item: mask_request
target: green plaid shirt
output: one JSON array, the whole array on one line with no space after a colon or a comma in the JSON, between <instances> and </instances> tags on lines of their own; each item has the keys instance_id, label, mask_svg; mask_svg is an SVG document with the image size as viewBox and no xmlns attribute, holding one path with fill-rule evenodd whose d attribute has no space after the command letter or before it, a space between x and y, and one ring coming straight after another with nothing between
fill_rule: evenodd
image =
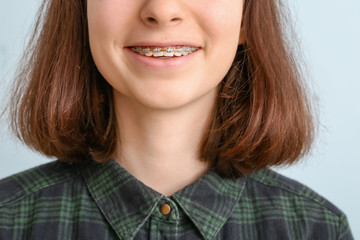
<instances>
[{"instance_id":1,"label":"green plaid shirt","mask_svg":"<svg viewBox=\"0 0 360 240\"><path fill-rule=\"evenodd\" d=\"M85 166L68 165L55 161L4 179L0 181L0 240L21 239L64 239L105 240L109 239L136 240L148 239L152 240L199 239L225 239L229 240L244 239L353 239L346 218L343 213L325 199L306 187L267 169L262 170L250 176L233 180L220 177L215 170L211 170L195 182L169 197L164 196L141 183L114 161L104 164L91 163ZM163 215L159 208L164 204L170 206L168 215Z\"/></svg>"}]
</instances>

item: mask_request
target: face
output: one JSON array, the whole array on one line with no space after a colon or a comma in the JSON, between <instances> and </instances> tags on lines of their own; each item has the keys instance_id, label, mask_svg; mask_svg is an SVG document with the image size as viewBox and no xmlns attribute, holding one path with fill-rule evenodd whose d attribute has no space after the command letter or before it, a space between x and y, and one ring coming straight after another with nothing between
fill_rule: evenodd
<instances>
[{"instance_id":1,"label":"face","mask_svg":"<svg viewBox=\"0 0 360 240\"><path fill-rule=\"evenodd\" d=\"M239 41L242 14L243 0L88 0L88 21L90 45L93 58L99 71L114 89L114 96L120 96L148 107L164 109L170 109L188 105L202 99L213 100L219 83L227 73L233 61Z\"/></svg>"}]
</instances>

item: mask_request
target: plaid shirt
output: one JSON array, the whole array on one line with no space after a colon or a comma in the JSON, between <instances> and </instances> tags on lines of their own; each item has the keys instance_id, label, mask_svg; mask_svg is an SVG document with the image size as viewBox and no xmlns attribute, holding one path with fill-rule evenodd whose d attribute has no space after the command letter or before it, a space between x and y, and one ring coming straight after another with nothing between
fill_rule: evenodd
<instances>
[{"instance_id":1,"label":"plaid shirt","mask_svg":"<svg viewBox=\"0 0 360 240\"><path fill-rule=\"evenodd\" d=\"M271 170L265 169L249 176L233 180L220 177L213 169L199 179L170 197L166 197L146 186L131 175L114 161L104 164L91 164L84 166L68 165L55 161L4 179L0 181L0 240L21 239L67 239L105 240L110 239L136 240L149 239L153 240L198 239L232 239L353 239L346 218L343 213L326 200L308 188L276 173ZM161 214L160 208L164 204L170 206L168 215Z\"/></svg>"}]
</instances>

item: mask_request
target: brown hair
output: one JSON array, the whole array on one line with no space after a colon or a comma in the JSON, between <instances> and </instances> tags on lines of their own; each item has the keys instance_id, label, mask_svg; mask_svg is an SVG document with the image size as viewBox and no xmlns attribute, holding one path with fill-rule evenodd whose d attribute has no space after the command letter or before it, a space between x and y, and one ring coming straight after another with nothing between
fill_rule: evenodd
<instances>
[{"instance_id":1,"label":"brown hair","mask_svg":"<svg viewBox=\"0 0 360 240\"><path fill-rule=\"evenodd\" d=\"M309 150L313 139L313 123L310 106L302 82L301 71L290 47L285 15L283 14L281 0L245 0L242 31L244 44L240 46L231 68L219 87L219 93L211 126L204 136L200 151L200 158L216 167L221 174L227 177L237 177L268 166L292 163ZM43 2L35 28L17 76L17 83L10 106L12 128L20 139L32 148L48 156L55 157L62 161L74 163L92 159L99 162L106 162L115 150L118 137L111 86L105 81L95 66L90 51L87 28L86 0L53 0Z\"/></svg>"}]
</instances>

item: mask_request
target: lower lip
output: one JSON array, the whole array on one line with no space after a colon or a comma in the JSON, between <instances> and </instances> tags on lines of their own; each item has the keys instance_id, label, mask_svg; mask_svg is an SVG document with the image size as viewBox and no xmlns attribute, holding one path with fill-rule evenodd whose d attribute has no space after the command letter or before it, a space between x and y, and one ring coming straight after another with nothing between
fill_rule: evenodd
<instances>
[{"instance_id":1,"label":"lower lip","mask_svg":"<svg viewBox=\"0 0 360 240\"><path fill-rule=\"evenodd\" d=\"M165 59L161 59L153 57L148 57L134 52L128 48L124 48L125 52L129 54L131 58L138 62L146 67L156 70L163 70L167 69L176 68L186 64L196 56L200 53L201 49L199 49L196 51L192 53L185 56L176 57L176 56L171 58Z\"/></svg>"}]
</instances>

